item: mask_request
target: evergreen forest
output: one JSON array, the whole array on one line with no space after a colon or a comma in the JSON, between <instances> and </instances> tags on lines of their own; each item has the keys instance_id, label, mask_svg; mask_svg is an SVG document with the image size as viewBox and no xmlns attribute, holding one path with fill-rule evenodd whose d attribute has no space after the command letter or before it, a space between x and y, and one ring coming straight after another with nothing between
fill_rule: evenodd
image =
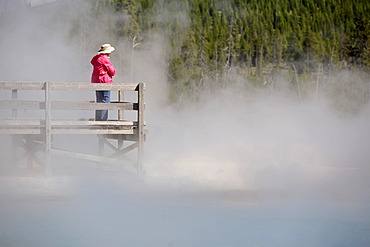
<instances>
[{"instance_id":1,"label":"evergreen forest","mask_svg":"<svg viewBox=\"0 0 370 247\"><path fill-rule=\"evenodd\" d=\"M115 35L126 37L134 43L145 43L152 33L161 33L167 36L171 48L168 52L168 78L172 88L172 96L175 100L180 93L197 94L207 87L218 86L226 81L229 73L235 72L253 82L256 86L265 85L273 73L292 73L295 78L315 75L336 69L347 69L368 72L370 68L370 1L364 0L226 0L95 0L95 10L110 8L117 14L128 15L126 21L117 21L114 31Z\"/></svg>"}]
</instances>

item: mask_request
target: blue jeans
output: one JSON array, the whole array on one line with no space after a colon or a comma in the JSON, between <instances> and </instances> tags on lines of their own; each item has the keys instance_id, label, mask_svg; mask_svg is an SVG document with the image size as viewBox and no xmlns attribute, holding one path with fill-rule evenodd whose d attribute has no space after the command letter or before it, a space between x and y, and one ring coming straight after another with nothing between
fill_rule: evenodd
<instances>
[{"instance_id":1,"label":"blue jeans","mask_svg":"<svg viewBox=\"0 0 370 247\"><path fill-rule=\"evenodd\" d=\"M101 103L110 103L110 91L96 91L96 102ZM108 110L96 110L95 113L95 120L98 121L107 121L108 119Z\"/></svg>"}]
</instances>

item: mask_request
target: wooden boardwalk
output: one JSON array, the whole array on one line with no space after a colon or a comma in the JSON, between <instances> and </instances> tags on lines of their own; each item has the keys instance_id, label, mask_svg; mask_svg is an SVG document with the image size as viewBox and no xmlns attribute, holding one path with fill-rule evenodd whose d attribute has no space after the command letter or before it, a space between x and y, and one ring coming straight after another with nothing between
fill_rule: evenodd
<instances>
[{"instance_id":1,"label":"wooden boardwalk","mask_svg":"<svg viewBox=\"0 0 370 247\"><path fill-rule=\"evenodd\" d=\"M144 99L145 83L115 83L103 84L79 83L32 82L0 82L0 92L6 95L0 99L0 110L5 113L0 116L0 134L12 135L12 155L15 165L22 159L27 160L29 168L37 165L47 172L52 171L51 156L58 155L93 161L99 163L124 164L130 163L140 174L142 168L143 146L147 132L144 119ZM96 135L99 146L99 153L95 155L80 153L74 151L54 148L53 135ZM110 103L98 103L94 101L72 100L53 100L54 94L60 92L64 94L74 93L81 91L91 91L91 98L95 99L96 90L110 90L112 94L117 91L117 100ZM83 119L79 118L73 119L66 118L58 119L54 116L53 111L62 111L64 116L70 116L72 111L87 111L95 112L97 110L109 110L110 117L115 110L117 118L106 121L96 121L92 118ZM136 120L125 120L125 111L135 111ZM125 92L134 92L134 100L130 102L125 101ZM138 152L135 159L126 157L126 153ZM114 152L109 155L104 155L104 147L108 147ZM24 96L30 94L36 94L37 99L28 99ZM20 156L18 152L21 148L24 154ZM40 158L39 152L43 153ZM30 115L39 117L29 117Z\"/></svg>"}]
</instances>

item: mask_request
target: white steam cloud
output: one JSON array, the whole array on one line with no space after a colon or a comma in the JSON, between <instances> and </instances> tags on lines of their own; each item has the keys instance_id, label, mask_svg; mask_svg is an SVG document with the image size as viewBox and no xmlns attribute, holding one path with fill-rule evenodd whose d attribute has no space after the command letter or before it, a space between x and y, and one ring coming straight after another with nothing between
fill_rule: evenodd
<instances>
[{"instance_id":1,"label":"white steam cloud","mask_svg":"<svg viewBox=\"0 0 370 247\"><path fill-rule=\"evenodd\" d=\"M121 171L84 166L82 161L75 160L64 165L60 158L54 158L58 172L51 178L10 176L4 167L9 167L10 139L1 135L0 147L1 171L0 182L0 246L270 246L369 246L370 144L370 106L355 95L342 95L339 101L335 91L329 90L339 84L344 88L353 87L351 92L360 91L365 97L369 89L369 76L343 72L332 76L329 82L320 81L318 93L314 91L312 100L297 100L291 93L286 79L276 79L272 90L261 91L251 88L244 79L234 76L235 82L226 89L211 93L198 102L187 102L179 109L167 104L167 41L165 35L152 34L149 41L134 48L131 39L113 37L109 34L117 20L125 21L127 16L101 12L99 18L91 15L92 1L59 1L50 4L9 11L0 10L1 81L21 81L90 82L91 69L90 60L102 43L111 43L116 49L111 58L118 71L115 82L146 82L146 117L149 132L145 146L144 175L139 178L127 175ZM176 5L170 4L155 21L172 21ZM91 140L80 139L71 144L90 152L95 150ZM352 116L338 114L342 108L357 109ZM176 18L182 18L187 26L186 16L183 10ZM95 95L81 95L81 98L93 100ZM166 4L157 4L157 8L165 8ZM363 102L362 107L357 107L357 102Z\"/></svg>"}]
</instances>

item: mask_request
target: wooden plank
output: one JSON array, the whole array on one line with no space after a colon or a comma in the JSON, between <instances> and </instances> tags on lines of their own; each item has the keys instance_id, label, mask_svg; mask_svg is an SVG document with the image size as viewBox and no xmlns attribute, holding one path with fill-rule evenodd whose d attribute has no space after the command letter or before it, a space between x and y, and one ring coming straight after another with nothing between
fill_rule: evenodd
<instances>
[{"instance_id":1,"label":"wooden plank","mask_svg":"<svg viewBox=\"0 0 370 247\"><path fill-rule=\"evenodd\" d=\"M0 100L0 109L9 109L9 110L13 109L18 109L29 110L33 109L34 110L38 110L45 109L45 103L44 101L32 100Z\"/></svg>"},{"instance_id":2,"label":"wooden plank","mask_svg":"<svg viewBox=\"0 0 370 247\"><path fill-rule=\"evenodd\" d=\"M51 83L51 86L53 90L77 90L81 91L82 90L101 90L120 91L120 90L127 91L137 91L139 83L88 83L84 82L76 83L67 83L69 82L60 83L54 82L56 83Z\"/></svg>"},{"instance_id":3,"label":"wooden plank","mask_svg":"<svg viewBox=\"0 0 370 247\"><path fill-rule=\"evenodd\" d=\"M131 151L137 148L138 148L138 143L134 143L129 146L123 149L119 150L113 154L108 157L115 158L122 157L122 156Z\"/></svg>"},{"instance_id":4,"label":"wooden plank","mask_svg":"<svg viewBox=\"0 0 370 247\"><path fill-rule=\"evenodd\" d=\"M50 159L50 152L52 144L52 140L51 113L51 92L50 85L49 83L45 83L45 173L48 174L50 170L50 164L51 166Z\"/></svg>"},{"instance_id":5,"label":"wooden plank","mask_svg":"<svg viewBox=\"0 0 370 247\"><path fill-rule=\"evenodd\" d=\"M106 138L105 139L105 135L99 135L99 140L102 140L103 144L104 146L104 144L111 148L112 150L116 152L117 150L118 152L118 148L113 144Z\"/></svg>"},{"instance_id":6,"label":"wooden plank","mask_svg":"<svg viewBox=\"0 0 370 247\"><path fill-rule=\"evenodd\" d=\"M138 146L138 173L140 174L142 171L142 163L143 153L144 133L144 84L139 84L138 99L138 107L139 105L138 112L138 142L137 140Z\"/></svg>"},{"instance_id":7,"label":"wooden plank","mask_svg":"<svg viewBox=\"0 0 370 247\"><path fill-rule=\"evenodd\" d=\"M124 102L124 91L120 90L119 92L118 90L118 102ZM123 120L124 118L124 110L119 110L118 113L118 118L119 120Z\"/></svg>"},{"instance_id":8,"label":"wooden plank","mask_svg":"<svg viewBox=\"0 0 370 247\"><path fill-rule=\"evenodd\" d=\"M42 119L12 119L8 118L10 119L0 119L0 129L1 127L5 128L10 126L11 127L16 127L14 126L21 127L28 127L33 126L37 127L46 125L45 124L45 121Z\"/></svg>"},{"instance_id":9,"label":"wooden plank","mask_svg":"<svg viewBox=\"0 0 370 247\"><path fill-rule=\"evenodd\" d=\"M8 134L13 135L11 134L18 135L29 135L27 134L35 135L39 135L44 132L39 129L35 129L29 128L25 129L13 128L1 129L0 127L0 134Z\"/></svg>"},{"instance_id":10,"label":"wooden plank","mask_svg":"<svg viewBox=\"0 0 370 247\"><path fill-rule=\"evenodd\" d=\"M136 103L129 102L125 102L119 103L121 102L102 103L98 103L86 101L53 101L52 104L52 110L134 110L138 107Z\"/></svg>"},{"instance_id":11,"label":"wooden plank","mask_svg":"<svg viewBox=\"0 0 370 247\"><path fill-rule=\"evenodd\" d=\"M137 134L129 135L115 135L107 134L103 136L108 139L120 140L136 142L138 140L138 136Z\"/></svg>"},{"instance_id":12,"label":"wooden plank","mask_svg":"<svg viewBox=\"0 0 370 247\"><path fill-rule=\"evenodd\" d=\"M52 129L52 134L83 134L81 135L90 134L122 134L127 135L136 134L137 130L135 129Z\"/></svg>"},{"instance_id":13,"label":"wooden plank","mask_svg":"<svg viewBox=\"0 0 370 247\"><path fill-rule=\"evenodd\" d=\"M51 129L51 134L84 134L82 135L89 134L98 134L119 135L135 135L138 133L137 129L128 128L126 129L95 129L73 128L59 128L57 129ZM19 135L38 135L45 134L45 132L43 128L0 128L0 134ZM137 137L133 138L121 138L124 140L129 140L136 141Z\"/></svg>"},{"instance_id":14,"label":"wooden plank","mask_svg":"<svg viewBox=\"0 0 370 247\"><path fill-rule=\"evenodd\" d=\"M118 90L118 101L120 102L124 102L124 91L120 90L119 92ZM118 149L121 149L124 145L124 140L122 138L118 138L117 141ZM124 116L125 116L124 110L118 110L118 119L120 120L124 120ZM121 136L120 134L119 136Z\"/></svg>"},{"instance_id":15,"label":"wooden plank","mask_svg":"<svg viewBox=\"0 0 370 247\"><path fill-rule=\"evenodd\" d=\"M51 109L54 110L136 110L138 107L137 103L128 102L124 102L120 103L118 102L104 103L98 103L86 101L52 101L51 104ZM0 109L7 110L15 109L22 110L41 110L45 109L45 102L36 100L0 100Z\"/></svg>"},{"instance_id":16,"label":"wooden plank","mask_svg":"<svg viewBox=\"0 0 370 247\"><path fill-rule=\"evenodd\" d=\"M51 152L53 155L57 155L67 157L79 159L82 159L95 162L113 165L118 165L124 167L125 170L129 172L136 173L136 172L133 167L125 165L128 162L124 163L123 164L121 160L104 157L87 154L71 152L69 151L57 149L52 149ZM126 157L122 157L124 158L128 161L133 164L134 162ZM95 163L91 163L95 165L97 164Z\"/></svg>"},{"instance_id":17,"label":"wooden plank","mask_svg":"<svg viewBox=\"0 0 370 247\"><path fill-rule=\"evenodd\" d=\"M128 141L137 142L139 137L137 132L131 135L113 135L107 134L106 133L105 138L110 139L117 139L122 138L122 140ZM148 134L148 130L146 128L144 131L144 138L145 140L145 135Z\"/></svg>"},{"instance_id":18,"label":"wooden plank","mask_svg":"<svg viewBox=\"0 0 370 247\"><path fill-rule=\"evenodd\" d=\"M88 160L98 162L116 164L119 162L115 159L107 158L100 156L79 153L73 152L57 149L53 148L55 149L51 149L51 154L56 155L75 158Z\"/></svg>"},{"instance_id":19,"label":"wooden plank","mask_svg":"<svg viewBox=\"0 0 370 247\"><path fill-rule=\"evenodd\" d=\"M95 134L102 134L123 135L131 135L136 134L137 131L134 129L52 129L50 134L80 134L84 135ZM44 129L40 129L26 128L22 129L18 128L9 128L7 129L0 129L0 134L19 135L40 135L45 133Z\"/></svg>"},{"instance_id":20,"label":"wooden plank","mask_svg":"<svg viewBox=\"0 0 370 247\"><path fill-rule=\"evenodd\" d=\"M93 126L91 127L97 126L118 127L122 126L126 126L133 127L138 125L137 121L130 121L120 120L122 121L114 120L103 121L81 120L51 120L51 124L53 127L66 126L76 127ZM0 128L13 127L17 126L18 127L45 127L45 120L41 119L0 119Z\"/></svg>"},{"instance_id":21,"label":"wooden plank","mask_svg":"<svg viewBox=\"0 0 370 247\"><path fill-rule=\"evenodd\" d=\"M1 81L0 84L0 90L43 90L44 84L44 82L17 82L13 81L7 82Z\"/></svg>"},{"instance_id":22,"label":"wooden plank","mask_svg":"<svg viewBox=\"0 0 370 247\"><path fill-rule=\"evenodd\" d=\"M106 90L117 91L121 90L126 91L137 91L139 83L100 83L78 82L49 82L51 90L76 90L80 91L85 90ZM0 81L0 90L44 90L44 82L30 82L8 81Z\"/></svg>"},{"instance_id":23,"label":"wooden plank","mask_svg":"<svg viewBox=\"0 0 370 247\"><path fill-rule=\"evenodd\" d=\"M86 120L88 121L74 120L53 120L52 123L53 126L105 126L109 127L110 126L114 127L119 126L136 126L138 122L134 121L116 120L100 121L94 121ZM0 122L1 124L1 120Z\"/></svg>"},{"instance_id":24,"label":"wooden plank","mask_svg":"<svg viewBox=\"0 0 370 247\"><path fill-rule=\"evenodd\" d=\"M12 90L12 100L17 100L18 98L18 90ZM13 118L17 117L17 115L18 111L15 109L13 109L12 112L12 116Z\"/></svg>"}]
</instances>

